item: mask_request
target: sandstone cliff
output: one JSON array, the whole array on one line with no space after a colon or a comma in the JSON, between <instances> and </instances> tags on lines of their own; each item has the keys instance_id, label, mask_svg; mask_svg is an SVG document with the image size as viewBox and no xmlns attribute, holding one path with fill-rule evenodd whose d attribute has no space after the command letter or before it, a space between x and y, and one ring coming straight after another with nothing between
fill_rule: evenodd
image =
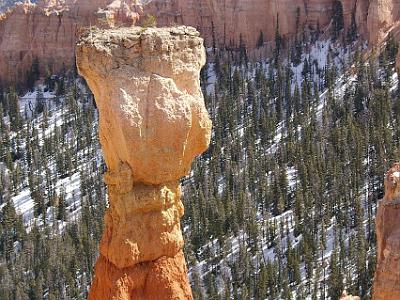
<instances>
[{"instance_id":1,"label":"sandstone cliff","mask_svg":"<svg viewBox=\"0 0 400 300\"><path fill-rule=\"evenodd\" d=\"M214 41L217 47L230 46L238 46L240 37L250 49L256 47L260 32L263 32L264 38L267 45L274 40L276 28L279 22L279 31L282 36L292 36L304 28L305 31L316 30L319 25L321 31L329 25L332 15L332 0L245 0L241 1L233 0L222 1L210 0L201 0L197 1L185 0L166 1L162 0L153 0L144 7L145 11L155 15L161 24L177 23L191 25L199 29L206 41L207 46L211 46ZM358 7L362 5L363 1L351 0L340 1L343 7L344 23L346 29L351 23L353 13L363 14L365 10ZM359 21L363 19L360 14Z\"/></svg>"},{"instance_id":2,"label":"sandstone cliff","mask_svg":"<svg viewBox=\"0 0 400 300\"><path fill-rule=\"evenodd\" d=\"M264 36L264 45L268 47L274 39L276 28L279 22L279 33L290 38L297 32L315 30L318 26L322 31L329 25L332 15L332 0L245 0L241 1L233 0L222 1L218 0L153 0L149 1L135 0L42 0L37 4L26 3L18 5L13 9L0 16L0 79L7 82L14 82L23 80L34 58L38 58L43 72L46 67L56 73L64 67L72 66L74 59L74 50L76 29L83 26L96 25L100 27L107 27L111 25L131 25L137 23L140 18L149 14L156 16L159 25L183 24L198 28L205 40L206 46L229 47L237 47L241 39L250 49L256 47L261 31ZM387 19L388 12L394 5L386 4L389 0L365 0L342 0L345 28L351 24L353 16L361 33L367 36L367 30L371 31L371 38L375 41L377 36L381 36L397 19L397 15L393 14ZM367 11L372 17L367 21Z\"/></svg>"},{"instance_id":3,"label":"sandstone cliff","mask_svg":"<svg viewBox=\"0 0 400 300\"><path fill-rule=\"evenodd\" d=\"M395 300L400 299L400 270L399 266L400 248L400 232L398 224L400 217L400 164L396 164L388 172L385 179L385 195L379 204L376 219L377 247L377 263L374 281L374 289L373 300Z\"/></svg>"},{"instance_id":4,"label":"sandstone cliff","mask_svg":"<svg viewBox=\"0 0 400 300\"><path fill-rule=\"evenodd\" d=\"M179 221L183 214L183 206L181 201L180 178L188 174L192 160L207 149L210 140L211 124L205 107L199 79L200 71L205 62L205 53L202 40L196 30L190 27L165 28L161 29L132 27L123 29L101 30L83 34L77 45L77 64L79 73L85 78L94 94L100 114L99 136L108 170L104 179L108 186L110 206L105 217L105 231L100 244L100 256L95 267L95 277L88 299L192 299L183 252L183 240Z\"/></svg>"},{"instance_id":5,"label":"sandstone cliff","mask_svg":"<svg viewBox=\"0 0 400 300\"><path fill-rule=\"evenodd\" d=\"M71 68L74 64L75 33L79 27L94 25L107 21L115 23L134 24L138 19L141 9L136 0L118 0L114 1L108 0L44 0L36 4L28 2L18 4L12 9L0 15L0 79L8 83L23 81L34 59L39 59L42 75L47 67L56 74L64 67Z\"/></svg>"}]
</instances>

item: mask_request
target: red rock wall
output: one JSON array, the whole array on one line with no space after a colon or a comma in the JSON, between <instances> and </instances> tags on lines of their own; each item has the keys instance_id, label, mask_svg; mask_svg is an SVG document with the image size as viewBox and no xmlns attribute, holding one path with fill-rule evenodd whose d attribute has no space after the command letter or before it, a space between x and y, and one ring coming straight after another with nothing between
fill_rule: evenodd
<instances>
[{"instance_id":1,"label":"red rock wall","mask_svg":"<svg viewBox=\"0 0 400 300\"><path fill-rule=\"evenodd\" d=\"M35 56L41 61L42 73L47 65L54 72L58 72L65 66L70 69L74 61L74 50L76 30L82 26L97 25L101 27L107 23L104 19L99 21L99 16L108 16L111 23L129 25L136 23L139 18L148 14L156 16L159 25L185 24L196 27L204 37L206 46L211 47L215 43L217 47L237 47L241 38L249 49L256 47L261 31L263 31L265 46L273 45L276 28L279 19L279 33L288 37L292 36L298 31L314 29L319 25L321 30L326 29L330 22L332 13L332 0L186 0L153 0L143 5L141 0L43 0L37 5L30 4L18 5L13 11L0 15L0 80L13 83L23 80ZM369 38L372 44L378 44L384 39L389 31L393 31L400 41L400 0L341 0L346 28L350 25L354 16L359 31L364 38ZM296 19L298 8L300 12L298 29Z\"/></svg>"},{"instance_id":2,"label":"red rock wall","mask_svg":"<svg viewBox=\"0 0 400 300\"><path fill-rule=\"evenodd\" d=\"M307 30L317 28L318 23L321 29L325 28L330 22L332 10L332 0L258 0L229 0L225 1L217 0L179 0L173 1L155 0L145 7L145 11L157 16L160 24L170 24L174 23L191 25L199 29L205 39L207 46L212 46L213 36L213 30L217 46L239 45L240 35L249 49L256 46L261 31L263 32L265 41L274 41L276 28L279 18L279 33L286 36L294 35L296 31L301 32L303 27ZM351 14L356 8L356 0L344 0L343 4L345 23L346 28L351 22ZM299 28L296 27L298 10L299 10Z\"/></svg>"},{"instance_id":3,"label":"red rock wall","mask_svg":"<svg viewBox=\"0 0 400 300\"><path fill-rule=\"evenodd\" d=\"M31 4L21 4L0 16L0 79L9 83L24 81L27 72L31 66L34 58L39 60L42 74L47 67L54 72L59 72L64 66L69 69L75 64L74 51L76 39L76 32L79 27L99 24L98 8L106 8L111 1L99 0L70 0L65 4L60 4L56 1L43 1L39 5ZM130 6L123 6L111 7L109 13L127 24L135 23L138 16L134 11L137 7L130 0Z\"/></svg>"}]
</instances>

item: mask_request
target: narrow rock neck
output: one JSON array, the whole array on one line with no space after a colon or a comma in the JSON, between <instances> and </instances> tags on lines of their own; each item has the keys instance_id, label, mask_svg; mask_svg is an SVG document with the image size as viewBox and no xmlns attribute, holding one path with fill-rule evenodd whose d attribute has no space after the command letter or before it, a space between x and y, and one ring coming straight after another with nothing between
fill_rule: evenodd
<instances>
[{"instance_id":1,"label":"narrow rock neck","mask_svg":"<svg viewBox=\"0 0 400 300\"><path fill-rule=\"evenodd\" d=\"M142 262L156 260L163 256L174 257L183 247L183 239L180 226L180 220L185 210L181 201L181 190L179 181L176 181L158 185L149 185L132 182L132 177L125 167L119 173L106 173L105 180L109 189L109 196L110 206L106 214L106 229L102 239L100 251L102 255L119 268L131 267Z\"/></svg>"}]
</instances>

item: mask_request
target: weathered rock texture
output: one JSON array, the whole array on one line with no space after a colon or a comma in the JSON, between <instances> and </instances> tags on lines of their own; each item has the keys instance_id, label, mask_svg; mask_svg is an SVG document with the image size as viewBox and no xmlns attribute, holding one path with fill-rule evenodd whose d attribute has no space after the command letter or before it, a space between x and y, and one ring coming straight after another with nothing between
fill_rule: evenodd
<instances>
[{"instance_id":1,"label":"weathered rock texture","mask_svg":"<svg viewBox=\"0 0 400 300\"><path fill-rule=\"evenodd\" d=\"M108 170L104 179L108 186L110 206L105 217L105 231L100 244L100 255L95 268L95 278L88 298L93 300L106 299L192 299L183 252L183 241L180 224L184 209L181 200L180 178L188 174L193 158L207 149L210 140L211 122L205 107L199 79L200 70L205 63L205 53L202 40L195 28L187 27L164 28L160 29L132 27L123 29L103 30L83 33L77 44L77 64L79 73L85 78L94 94L100 114L99 134Z\"/></svg>"},{"instance_id":2,"label":"weathered rock texture","mask_svg":"<svg viewBox=\"0 0 400 300\"><path fill-rule=\"evenodd\" d=\"M396 300L400 299L400 267L399 263L400 255L400 227L398 226L400 218L400 164L396 164L388 172L385 179L385 197L380 201L377 213L376 220L377 246L377 263L374 281L374 289L373 300Z\"/></svg>"},{"instance_id":3,"label":"weathered rock texture","mask_svg":"<svg viewBox=\"0 0 400 300\"><path fill-rule=\"evenodd\" d=\"M331 21L333 0L196 0L41 0L36 4L27 3L18 5L13 9L0 16L0 80L11 82L23 80L35 57L39 59L42 73L46 67L55 72L73 65L76 29L83 26L95 25L102 28L118 25L133 25L142 22L148 14L156 15L158 25L184 24L196 27L204 37L206 46L227 47L237 48L241 39L249 49L256 47L261 32L263 32L265 47L272 46L278 22L280 34L289 38L298 32L314 30L318 27L323 31L328 29ZM343 7L344 23L346 30L354 20L361 35L365 38L369 38L373 44L379 43L387 36L388 32L394 32L400 41L400 0L339 0Z\"/></svg>"}]
</instances>

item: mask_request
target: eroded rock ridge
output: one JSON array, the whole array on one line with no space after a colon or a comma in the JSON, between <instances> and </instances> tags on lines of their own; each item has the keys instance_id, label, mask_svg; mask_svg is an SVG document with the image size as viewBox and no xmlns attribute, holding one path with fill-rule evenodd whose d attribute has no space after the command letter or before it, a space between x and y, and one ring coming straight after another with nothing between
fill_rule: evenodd
<instances>
[{"instance_id":1,"label":"eroded rock ridge","mask_svg":"<svg viewBox=\"0 0 400 300\"><path fill-rule=\"evenodd\" d=\"M136 27L117 29L89 31L83 34L77 43L77 64L79 73L86 79L95 97L100 114L99 134L104 156L108 169L104 179L108 186L110 206L105 217L105 231L100 244L100 256L95 267L95 277L88 299L192 299L183 252L183 241L180 224L184 209L181 200L180 178L188 174L193 159L207 149L210 140L211 122L206 111L199 81L200 70L205 63L205 52L202 39L194 28L184 27L148 29Z\"/></svg>"}]
</instances>

